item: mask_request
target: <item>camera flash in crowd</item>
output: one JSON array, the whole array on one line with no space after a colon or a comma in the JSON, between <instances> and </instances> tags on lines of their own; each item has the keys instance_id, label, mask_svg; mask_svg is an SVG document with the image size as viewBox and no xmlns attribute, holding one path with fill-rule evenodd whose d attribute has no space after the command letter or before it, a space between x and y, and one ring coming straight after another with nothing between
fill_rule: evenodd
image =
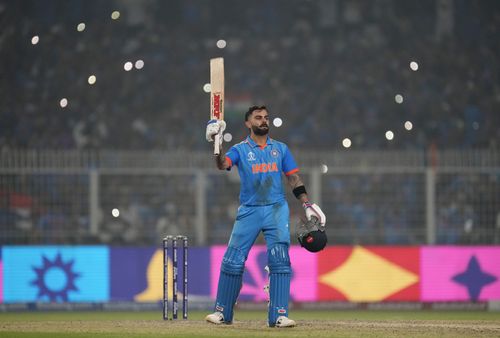
<instances>
[{"instance_id":1,"label":"camera flash in crowd","mask_svg":"<svg viewBox=\"0 0 500 338\"><path fill-rule=\"evenodd\" d=\"M404 124L405 129L409 131L412 130L413 126L412 122L410 121L406 121Z\"/></svg>"},{"instance_id":2,"label":"camera flash in crowd","mask_svg":"<svg viewBox=\"0 0 500 338\"><path fill-rule=\"evenodd\" d=\"M206 93L210 93L211 91L211 87L210 83L206 83L205 85L204 83L203 90Z\"/></svg>"},{"instance_id":3,"label":"camera flash in crowd","mask_svg":"<svg viewBox=\"0 0 500 338\"><path fill-rule=\"evenodd\" d=\"M216 46L220 49L221 49L225 48L227 44L226 41L226 40L221 39L216 42Z\"/></svg>"},{"instance_id":4,"label":"camera flash in crowd","mask_svg":"<svg viewBox=\"0 0 500 338\"><path fill-rule=\"evenodd\" d=\"M96 80L96 76L94 75L92 75L88 77L88 83L91 85L95 84Z\"/></svg>"},{"instance_id":5,"label":"camera flash in crowd","mask_svg":"<svg viewBox=\"0 0 500 338\"><path fill-rule=\"evenodd\" d=\"M273 125L276 127L281 127L283 123L282 119L278 117L273 120Z\"/></svg>"},{"instance_id":6,"label":"camera flash in crowd","mask_svg":"<svg viewBox=\"0 0 500 338\"><path fill-rule=\"evenodd\" d=\"M135 68L139 70L143 68L144 66L144 61L142 60L137 60L135 63Z\"/></svg>"},{"instance_id":7,"label":"camera flash in crowd","mask_svg":"<svg viewBox=\"0 0 500 338\"><path fill-rule=\"evenodd\" d=\"M128 72L129 71L131 70L133 66L132 62L128 61L124 64L124 70Z\"/></svg>"},{"instance_id":8,"label":"camera flash in crowd","mask_svg":"<svg viewBox=\"0 0 500 338\"><path fill-rule=\"evenodd\" d=\"M120 213L119 209L115 208L113 208L111 214L112 212L112 216L116 218L119 217Z\"/></svg>"},{"instance_id":9,"label":"camera flash in crowd","mask_svg":"<svg viewBox=\"0 0 500 338\"><path fill-rule=\"evenodd\" d=\"M401 94L397 94L396 96L395 94L395 102L399 104L403 103L404 100L402 95Z\"/></svg>"},{"instance_id":10,"label":"camera flash in crowd","mask_svg":"<svg viewBox=\"0 0 500 338\"><path fill-rule=\"evenodd\" d=\"M60 105L60 107L65 108L67 106L68 102L69 101L65 98L62 98L59 103Z\"/></svg>"},{"instance_id":11,"label":"camera flash in crowd","mask_svg":"<svg viewBox=\"0 0 500 338\"><path fill-rule=\"evenodd\" d=\"M393 140L394 136L394 134L391 130L387 130L389 131L386 131L385 135L386 139L390 141Z\"/></svg>"},{"instance_id":12,"label":"camera flash in crowd","mask_svg":"<svg viewBox=\"0 0 500 338\"><path fill-rule=\"evenodd\" d=\"M410 64L410 69L414 71L417 71L419 67L418 63L414 61L411 61Z\"/></svg>"},{"instance_id":13,"label":"camera flash in crowd","mask_svg":"<svg viewBox=\"0 0 500 338\"><path fill-rule=\"evenodd\" d=\"M342 142L342 146L343 144L344 148L348 148L350 147L352 143L350 139L348 138L344 138Z\"/></svg>"},{"instance_id":14,"label":"camera flash in crowd","mask_svg":"<svg viewBox=\"0 0 500 338\"><path fill-rule=\"evenodd\" d=\"M86 27L85 23L79 23L77 26L77 31L80 32L84 31Z\"/></svg>"},{"instance_id":15,"label":"camera flash in crowd","mask_svg":"<svg viewBox=\"0 0 500 338\"><path fill-rule=\"evenodd\" d=\"M120 15L120 12L118 11L113 11L111 15L111 17L114 21L115 20L119 19Z\"/></svg>"},{"instance_id":16,"label":"camera flash in crowd","mask_svg":"<svg viewBox=\"0 0 500 338\"><path fill-rule=\"evenodd\" d=\"M34 46L35 45L39 42L39 37L40 36L36 35L32 37L31 42Z\"/></svg>"}]
</instances>

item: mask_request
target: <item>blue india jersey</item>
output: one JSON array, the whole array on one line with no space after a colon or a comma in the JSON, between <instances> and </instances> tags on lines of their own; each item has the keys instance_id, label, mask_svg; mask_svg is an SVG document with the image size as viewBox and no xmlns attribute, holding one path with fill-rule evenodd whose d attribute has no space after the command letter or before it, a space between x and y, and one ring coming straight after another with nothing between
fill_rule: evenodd
<instances>
[{"instance_id":1,"label":"blue india jersey","mask_svg":"<svg viewBox=\"0 0 500 338\"><path fill-rule=\"evenodd\" d=\"M240 195L240 204L249 206L268 205L284 201L285 199L285 192L282 179L282 173L288 176L294 173L298 172L298 167L293 157L286 144L279 142L268 137L266 146L262 147L258 145L248 136L245 140L231 147L226 154L226 158L231 166L237 166L241 182Z\"/></svg>"}]
</instances>

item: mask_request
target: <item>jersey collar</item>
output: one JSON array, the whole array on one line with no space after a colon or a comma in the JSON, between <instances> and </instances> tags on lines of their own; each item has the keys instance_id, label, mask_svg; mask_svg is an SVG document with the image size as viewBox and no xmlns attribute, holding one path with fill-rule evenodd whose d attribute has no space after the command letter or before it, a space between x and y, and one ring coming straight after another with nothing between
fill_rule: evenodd
<instances>
[{"instance_id":1,"label":"jersey collar","mask_svg":"<svg viewBox=\"0 0 500 338\"><path fill-rule=\"evenodd\" d=\"M247 136L246 141L252 148L259 147L261 147L249 136ZM270 145L273 144L273 139L271 139L268 135L266 141L266 146ZM260 148L265 148L265 146L263 147Z\"/></svg>"}]
</instances>

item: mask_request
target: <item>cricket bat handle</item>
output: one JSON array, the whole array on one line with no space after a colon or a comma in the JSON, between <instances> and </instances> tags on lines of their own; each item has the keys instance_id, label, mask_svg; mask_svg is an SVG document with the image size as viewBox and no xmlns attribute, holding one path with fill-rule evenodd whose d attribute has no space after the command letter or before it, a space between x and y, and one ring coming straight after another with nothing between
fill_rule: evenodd
<instances>
[{"instance_id":1,"label":"cricket bat handle","mask_svg":"<svg viewBox=\"0 0 500 338\"><path fill-rule=\"evenodd\" d=\"M220 154L220 135L218 134L217 133L214 137L214 155L217 156Z\"/></svg>"}]
</instances>

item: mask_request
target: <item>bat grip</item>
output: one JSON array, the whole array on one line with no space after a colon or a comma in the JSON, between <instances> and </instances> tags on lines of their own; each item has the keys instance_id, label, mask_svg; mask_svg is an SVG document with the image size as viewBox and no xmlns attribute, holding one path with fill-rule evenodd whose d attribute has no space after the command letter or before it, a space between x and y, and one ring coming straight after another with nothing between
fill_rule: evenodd
<instances>
[{"instance_id":1,"label":"bat grip","mask_svg":"<svg viewBox=\"0 0 500 338\"><path fill-rule=\"evenodd\" d=\"M220 135L218 134L217 133L214 137L214 155L217 156L220 154Z\"/></svg>"}]
</instances>

